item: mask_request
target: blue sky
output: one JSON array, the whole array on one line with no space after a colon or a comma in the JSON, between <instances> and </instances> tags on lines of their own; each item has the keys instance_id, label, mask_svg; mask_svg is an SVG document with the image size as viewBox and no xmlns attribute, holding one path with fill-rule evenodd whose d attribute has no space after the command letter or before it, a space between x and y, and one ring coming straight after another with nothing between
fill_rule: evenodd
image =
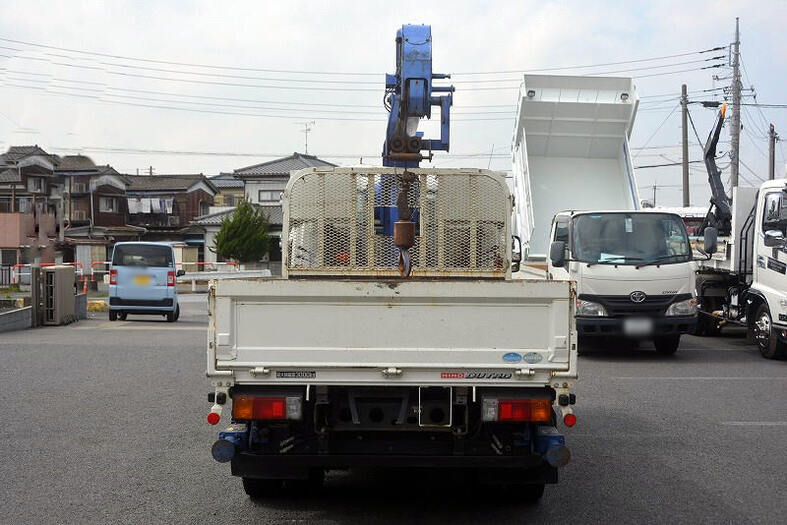
<instances>
[{"instance_id":1,"label":"blue sky","mask_svg":"<svg viewBox=\"0 0 787 525\"><path fill-rule=\"evenodd\" d=\"M692 52L730 44L736 15L741 17L742 54L747 73L743 83L755 86L760 102L786 103L787 48L782 37L787 14L786 2L535 2L522 0L509 2L231 2L16 2L5 6L0 31L0 73L0 146L36 143L61 154L82 151L99 163L109 163L125 173L153 166L157 173L203 172L210 175L269 159L261 155L303 151L302 122L315 121L308 139L311 154L340 156L336 162L377 162L384 135L384 112L380 107L384 72L393 70L395 31L403 23L428 23L433 26L435 71L457 73L451 153L479 156L437 159L437 166L470 166L508 169L511 136L518 75L462 76L462 72L517 70L615 62ZM635 166L679 161L680 112L670 114L683 81L692 91L728 85L728 80L714 81L711 75L728 76L728 69L694 70L701 63L679 64L714 55L701 54L636 65L668 67L618 74L635 75L691 69L682 73L636 79L643 104L632 137L632 147L672 146L638 151ZM742 184L754 183L765 174L765 121L772 121L787 139L787 110L749 108L743 113ZM680 204L680 166L637 171L642 196L651 197L653 183L663 186L656 193L660 205ZM705 175L699 163L692 166L693 204L706 204ZM96 148L259 154L250 156L159 154L101 150ZM697 107L691 110L703 140L712 121L714 112ZM372 73L359 76L266 72L259 69ZM124 57L241 68L232 70L128 60ZM784 171L783 143L777 150L777 173ZM488 84L472 84L480 78L513 80ZM73 51L62 51L30 45L39 43ZM75 52L88 51L122 57L116 58ZM316 82L285 82L278 79L297 78ZM629 66L594 69L607 72ZM474 90L495 85L506 89Z\"/></svg>"}]
</instances>

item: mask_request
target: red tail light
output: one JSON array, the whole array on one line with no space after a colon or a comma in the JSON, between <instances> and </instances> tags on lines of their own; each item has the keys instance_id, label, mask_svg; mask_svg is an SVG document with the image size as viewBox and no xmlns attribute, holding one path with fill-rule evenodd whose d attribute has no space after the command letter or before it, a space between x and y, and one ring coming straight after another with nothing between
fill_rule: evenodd
<instances>
[{"instance_id":1,"label":"red tail light","mask_svg":"<svg viewBox=\"0 0 787 525\"><path fill-rule=\"evenodd\" d=\"M287 419L287 413L286 398L282 397L266 397L238 396L233 399L233 418L238 419L277 420L282 420Z\"/></svg>"},{"instance_id":2,"label":"red tail light","mask_svg":"<svg viewBox=\"0 0 787 525\"><path fill-rule=\"evenodd\" d=\"M175 286L176 279L176 275L174 271L168 271L167 276L167 286Z\"/></svg>"},{"instance_id":3,"label":"red tail light","mask_svg":"<svg viewBox=\"0 0 787 525\"><path fill-rule=\"evenodd\" d=\"M500 400L498 404L498 421L505 422L503 421L513 422L532 421L547 422L551 420L551 400L547 399L513 399L509 400Z\"/></svg>"},{"instance_id":4,"label":"red tail light","mask_svg":"<svg viewBox=\"0 0 787 525\"><path fill-rule=\"evenodd\" d=\"M112 285L116 285L117 283L117 270L113 269L110 269L109 274L110 280L110 284Z\"/></svg>"}]
</instances>

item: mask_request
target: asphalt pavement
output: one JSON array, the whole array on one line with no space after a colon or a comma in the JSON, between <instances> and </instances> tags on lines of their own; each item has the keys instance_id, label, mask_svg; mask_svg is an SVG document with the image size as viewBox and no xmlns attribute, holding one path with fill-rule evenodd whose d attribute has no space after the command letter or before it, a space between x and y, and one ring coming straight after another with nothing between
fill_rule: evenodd
<instances>
[{"instance_id":1,"label":"asphalt pavement","mask_svg":"<svg viewBox=\"0 0 787 525\"><path fill-rule=\"evenodd\" d=\"M105 312L73 325L0 334L0 390L3 402L0 444L0 523L412 523L599 523L699 523L742 522L784 523L787 504L787 361L767 361L736 331L713 338L686 337L675 356L658 356L650 345L595 349L580 356L576 427L565 431L574 461L562 471L559 485L548 486L542 502L532 507L519 502L515 491L502 492L467 485L462 479L443 472L372 471L329 473L323 491L315 495L294 494L261 503L249 500L227 466L214 462L209 454L217 429L206 424L208 383L205 377L206 304L204 295L181 295L181 321L169 325L163 318L131 317L127 321L109 322Z\"/></svg>"}]
</instances>

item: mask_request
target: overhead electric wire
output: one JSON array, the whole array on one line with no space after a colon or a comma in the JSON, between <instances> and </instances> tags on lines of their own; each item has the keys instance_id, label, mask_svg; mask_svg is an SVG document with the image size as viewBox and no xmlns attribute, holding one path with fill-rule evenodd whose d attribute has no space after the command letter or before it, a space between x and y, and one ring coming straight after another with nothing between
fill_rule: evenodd
<instances>
[{"instance_id":1,"label":"overhead electric wire","mask_svg":"<svg viewBox=\"0 0 787 525\"><path fill-rule=\"evenodd\" d=\"M56 46L8 38L0 37L0 41L8 42L36 48L53 50L76 54L130 61L211 69L234 71L250 71L297 74L322 75L377 76L382 73L372 72L324 71L283 69L248 67L217 65L134 57L116 54L104 53ZM726 49L723 45L708 49L646 58L604 63L541 68L528 68L512 70L477 72L456 72L455 75L474 75L497 74L553 71L589 68L657 61L706 53Z\"/></svg>"},{"instance_id":2,"label":"overhead electric wire","mask_svg":"<svg viewBox=\"0 0 787 525\"><path fill-rule=\"evenodd\" d=\"M696 51L656 57L615 62L556 67L529 69L506 70L479 72L458 72L453 74L460 75L475 75L498 74L522 73L531 72L541 72L556 71L574 69L587 69L595 67L601 67L618 65L662 60L672 58L676 58L726 49L726 46L718 46L707 50Z\"/></svg>"},{"instance_id":3,"label":"overhead electric wire","mask_svg":"<svg viewBox=\"0 0 787 525\"><path fill-rule=\"evenodd\" d=\"M672 115L679 106L681 104L676 104L672 109L669 114L665 117L655 130L645 142L643 145L643 147L648 145L658 132ZM635 154L633 158L636 159L639 154Z\"/></svg>"}]
</instances>

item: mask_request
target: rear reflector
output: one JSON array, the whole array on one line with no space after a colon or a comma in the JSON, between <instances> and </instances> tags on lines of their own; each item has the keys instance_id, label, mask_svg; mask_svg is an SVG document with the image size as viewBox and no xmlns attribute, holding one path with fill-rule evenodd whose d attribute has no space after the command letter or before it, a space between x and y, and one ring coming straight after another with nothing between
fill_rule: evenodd
<instances>
[{"instance_id":1,"label":"rear reflector","mask_svg":"<svg viewBox=\"0 0 787 525\"><path fill-rule=\"evenodd\" d=\"M207 422L212 425L217 425L220 420L220 416L218 413L212 412L207 415Z\"/></svg>"},{"instance_id":2,"label":"rear reflector","mask_svg":"<svg viewBox=\"0 0 787 525\"><path fill-rule=\"evenodd\" d=\"M564 416L564 424L568 427L574 427L577 421L577 417L572 413L569 413Z\"/></svg>"},{"instance_id":3,"label":"rear reflector","mask_svg":"<svg viewBox=\"0 0 787 525\"><path fill-rule=\"evenodd\" d=\"M547 422L551 420L551 400L547 399L509 399L507 400L499 400L498 405L498 421L505 422Z\"/></svg>"}]
</instances>

